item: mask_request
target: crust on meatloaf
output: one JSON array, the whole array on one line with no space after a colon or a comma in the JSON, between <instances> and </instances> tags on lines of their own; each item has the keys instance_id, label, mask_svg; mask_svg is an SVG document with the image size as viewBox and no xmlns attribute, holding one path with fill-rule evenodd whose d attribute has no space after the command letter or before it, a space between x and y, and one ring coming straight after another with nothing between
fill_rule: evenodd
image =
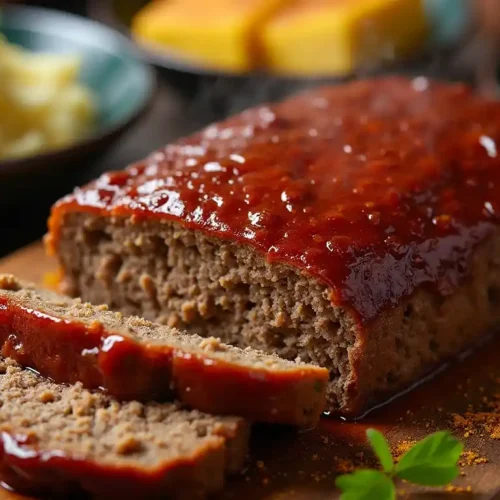
<instances>
[{"instance_id":1,"label":"crust on meatloaf","mask_svg":"<svg viewBox=\"0 0 500 500\"><path fill-rule=\"evenodd\" d=\"M275 104L261 106L237 115L166 147L122 172L110 172L55 204L49 223L49 246L59 259L66 291L132 313L187 328L241 346L250 346L324 366L330 370L329 394L330 410L357 415L383 394L391 394L413 382L442 361L475 343L499 323L497 262L500 188L500 103L484 99L464 85L392 77L318 89Z\"/></svg>"}]
</instances>

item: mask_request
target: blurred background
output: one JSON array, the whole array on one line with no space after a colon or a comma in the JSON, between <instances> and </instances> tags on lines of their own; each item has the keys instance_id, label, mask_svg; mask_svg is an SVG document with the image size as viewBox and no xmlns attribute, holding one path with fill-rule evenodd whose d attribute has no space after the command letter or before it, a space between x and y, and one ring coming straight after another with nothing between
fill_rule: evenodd
<instances>
[{"instance_id":1,"label":"blurred background","mask_svg":"<svg viewBox=\"0 0 500 500\"><path fill-rule=\"evenodd\" d=\"M18 1L2 2L0 9L0 222L0 257L43 236L50 205L59 197L106 170L120 169L159 147L210 122L257 103L280 98L299 89L326 82L333 83L390 72L467 81L483 92L496 93L497 50L500 31L500 0L211 0L156 0Z\"/></svg>"}]
</instances>

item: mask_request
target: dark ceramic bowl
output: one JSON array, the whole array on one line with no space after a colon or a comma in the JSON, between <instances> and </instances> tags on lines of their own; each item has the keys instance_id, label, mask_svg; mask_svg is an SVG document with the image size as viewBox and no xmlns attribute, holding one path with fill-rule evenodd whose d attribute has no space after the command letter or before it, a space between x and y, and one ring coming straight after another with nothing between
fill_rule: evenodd
<instances>
[{"instance_id":1,"label":"dark ceramic bowl","mask_svg":"<svg viewBox=\"0 0 500 500\"><path fill-rule=\"evenodd\" d=\"M35 189L44 189L66 177L74 177L75 170L83 168L115 142L136 120L147 107L155 90L155 78L153 69L144 61L135 47L125 36L104 25L76 16L49 9L17 6L3 6L0 24L0 32L11 42L33 51L78 54L82 59L81 81L93 91L98 105L98 122L92 134L70 147L25 158L0 161L0 197L2 202L16 198Z\"/></svg>"}]
</instances>

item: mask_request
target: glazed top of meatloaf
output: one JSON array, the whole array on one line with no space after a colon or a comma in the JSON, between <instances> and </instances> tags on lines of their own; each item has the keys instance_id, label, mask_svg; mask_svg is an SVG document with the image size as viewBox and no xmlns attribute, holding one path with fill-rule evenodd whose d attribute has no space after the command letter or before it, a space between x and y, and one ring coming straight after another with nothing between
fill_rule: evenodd
<instances>
[{"instance_id":1,"label":"glazed top of meatloaf","mask_svg":"<svg viewBox=\"0 0 500 500\"><path fill-rule=\"evenodd\" d=\"M254 108L168 146L122 172L109 173L57 203L51 215L49 244L57 248L58 232L65 213L75 210L106 214L175 220L186 226L219 237L245 243L263 252L269 261L283 262L307 271L332 287L332 301L350 308L361 323L370 321L388 306L411 294L417 286L429 285L442 294L451 294L468 270L469 257L475 246L491 233L500 211L500 162L496 145L500 139L500 102L483 100L464 85L432 82L421 77L414 80L394 77L316 89L276 104Z\"/></svg>"}]
</instances>

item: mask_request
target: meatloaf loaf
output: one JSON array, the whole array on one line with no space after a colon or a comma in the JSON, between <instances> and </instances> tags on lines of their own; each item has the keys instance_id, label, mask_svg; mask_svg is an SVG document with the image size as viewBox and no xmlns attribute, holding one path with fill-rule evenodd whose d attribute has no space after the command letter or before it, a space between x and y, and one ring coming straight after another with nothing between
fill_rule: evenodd
<instances>
[{"instance_id":1,"label":"meatloaf loaf","mask_svg":"<svg viewBox=\"0 0 500 500\"><path fill-rule=\"evenodd\" d=\"M10 275L0 275L0 353L58 382L73 383L79 381L88 389L103 388L120 399L163 400L175 397L191 407L211 413L240 415L253 420L306 426L315 424L324 408L328 371L324 368L285 360L250 349L242 349L224 344L215 338L205 338L189 334L136 317L124 318L122 314L109 311L105 305L95 307L78 299L70 299L48 291L38 290L33 285L21 281Z\"/></svg>"},{"instance_id":2,"label":"meatloaf loaf","mask_svg":"<svg viewBox=\"0 0 500 500\"><path fill-rule=\"evenodd\" d=\"M0 468L2 479L19 492L55 495L70 498L75 486L101 498L200 498L223 487L224 475L241 469L247 450L249 428L243 419L232 417L217 417L181 408L178 403L144 404L134 401L121 404L106 395L86 391L78 384L71 386L57 385L18 365L12 360L1 358L0 363Z\"/></svg>"},{"instance_id":3,"label":"meatloaf loaf","mask_svg":"<svg viewBox=\"0 0 500 500\"><path fill-rule=\"evenodd\" d=\"M500 161L497 148L500 138L500 102L485 100L463 85L393 77L316 89L279 103L257 107L172 144L120 172L109 172L55 204L49 223L48 246L60 261L64 290L95 303L105 303L128 314L138 314L240 346L251 346L290 359L298 358L328 368L330 375L328 393L330 410L357 415L374 402L410 384L444 360L474 343L500 322L500 266L498 218L500 198Z\"/></svg>"}]
</instances>

